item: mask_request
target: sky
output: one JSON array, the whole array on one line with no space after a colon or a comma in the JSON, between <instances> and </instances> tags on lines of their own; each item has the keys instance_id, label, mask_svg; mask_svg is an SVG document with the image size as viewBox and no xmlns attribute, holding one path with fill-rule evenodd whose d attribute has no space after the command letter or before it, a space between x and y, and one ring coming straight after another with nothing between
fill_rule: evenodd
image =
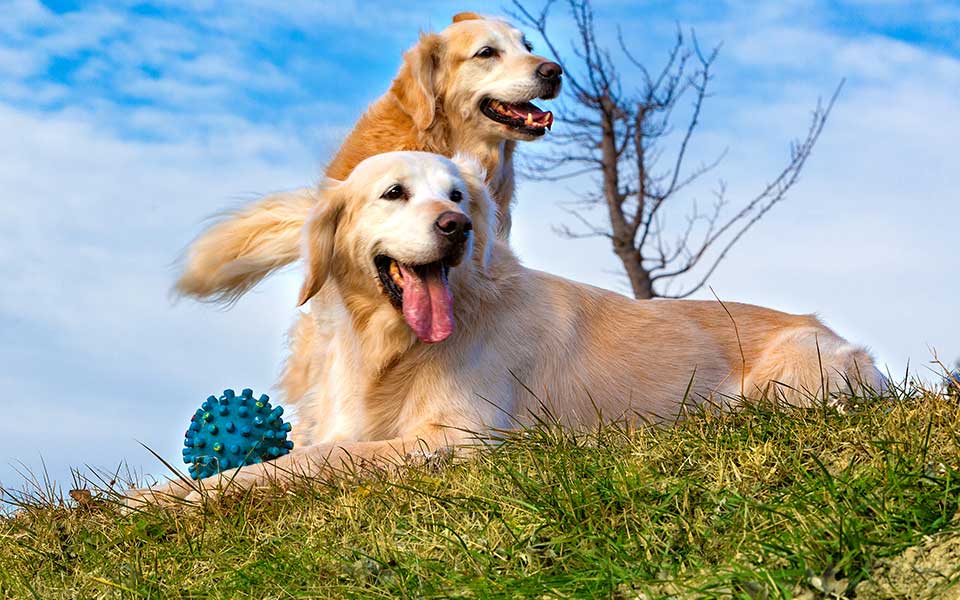
<instances>
[{"instance_id":1,"label":"sky","mask_svg":"<svg viewBox=\"0 0 960 600\"><path fill-rule=\"evenodd\" d=\"M69 484L69 467L115 470L121 462L148 474L164 470L141 444L176 462L188 417L206 396L228 387L271 393L280 369L301 275L297 267L271 278L228 310L170 297L178 257L212 214L275 191L316 184L326 163L365 106L385 91L405 48L415 43L419 31L442 30L461 9L503 14L503 7L447 2L418 2L416 10L388 1L100 2L0 0L0 386L7 401L0 425L0 486L21 487L21 473L46 469L53 479ZM602 40L614 48L618 24L635 55L654 67L663 61L676 27L694 28L703 46L722 44L714 84L691 155L694 164L728 150L721 167L688 197L703 200L721 177L733 202L754 195L786 161L790 140L804 134L811 109L843 79L847 82L813 156L789 197L740 243L710 280L718 297L802 313L817 313L842 336L869 347L892 373L926 373L932 350L950 364L960 356L959 280L956 265L960 198L952 179L960 169L960 3L887 0L740 2L595 0ZM566 240L553 231L570 220L560 205L591 179L559 183L519 183L512 244L526 265L622 292L630 291L605 240ZM551 22L556 39L568 38L572 25L560 9Z\"/></svg>"}]
</instances>

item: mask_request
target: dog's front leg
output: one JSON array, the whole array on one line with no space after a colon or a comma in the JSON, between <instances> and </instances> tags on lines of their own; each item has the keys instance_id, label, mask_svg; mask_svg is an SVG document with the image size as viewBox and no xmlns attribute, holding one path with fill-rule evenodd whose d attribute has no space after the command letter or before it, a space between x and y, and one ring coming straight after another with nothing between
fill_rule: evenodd
<instances>
[{"instance_id":1,"label":"dog's front leg","mask_svg":"<svg viewBox=\"0 0 960 600\"><path fill-rule=\"evenodd\" d=\"M189 492L185 498L188 502L198 502L215 495L252 488L287 487L301 479L328 479L337 475L365 468L395 468L405 463L411 455L438 450L421 438L396 438L390 440L363 442L351 442L320 444L303 448L273 461L237 468L199 481L196 489Z\"/></svg>"},{"instance_id":2,"label":"dog's front leg","mask_svg":"<svg viewBox=\"0 0 960 600\"><path fill-rule=\"evenodd\" d=\"M383 441L326 443L301 448L275 460L228 470L217 475L194 482L187 480L173 480L160 487L129 491L126 504L133 507L147 503L173 503L178 501L197 502L226 492L277 486L287 486L301 478L324 479L357 468L370 467L388 468L404 464L410 455L428 453L449 447L450 440L444 439L437 444L429 442L421 438L397 438Z\"/></svg>"}]
</instances>

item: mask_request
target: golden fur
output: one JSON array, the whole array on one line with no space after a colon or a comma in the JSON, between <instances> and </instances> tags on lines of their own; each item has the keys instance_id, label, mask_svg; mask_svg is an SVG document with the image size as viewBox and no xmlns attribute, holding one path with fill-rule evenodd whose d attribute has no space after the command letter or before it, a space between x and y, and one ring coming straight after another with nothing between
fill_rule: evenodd
<instances>
[{"instance_id":1,"label":"golden fur","mask_svg":"<svg viewBox=\"0 0 960 600\"><path fill-rule=\"evenodd\" d=\"M504 21L482 17L474 13L459 13L442 33L422 34L418 43L404 54L402 65L388 92L373 103L355 125L326 170L326 177L344 180L358 163L369 156L391 151L406 150L426 151L451 156L458 152L471 155L482 163L500 215L500 234L506 239L510 228L510 208L514 193L513 153L516 142L535 138L488 119L479 112L479 98L489 92L513 101L556 97L560 84L552 87L537 79L535 70L547 60L530 52L523 45L523 34ZM316 190L303 189L268 197L246 209L230 214L203 233L187 252L184 271L175 286L178 294L217 301L234 301L270 273L299 259L301 227L316 199ZM484 44L496 44L504 51L496 62L472 60L477 47Z\"/></svg>"},{"instance_id":2,"label":"golden fur","mask_svg":"<svg viewBox=\"0 0 960 600\"><path fill-rule=\"evenodd\" d=\"M470 432L486 432L528 422L545 408L568 427L592 427L599 418L672 419L687 406L710 400L720 405L769 394L799 405L864 386L880 389L884 383L866 350L848 343L812 316L792 315L750 305L678 300L638 301L521 266L506 243L496 237L496 210L484 186L482 170L475 162L458 156L454 163L437 155L398 152L373 157L361 163L343 183L330 183L304 229L304 242L310 261L300 300L312 299L320 288L334 282L346 315L317 325L325 334L321 347L311 335L294 338L291 361L314 362L302 381L288 382L287 392L300 394L297 447L290 455L269 463L236 469L202 482L203 487L218 489L229 481L243 487L258 486L299 473L320 478L348 461L391 461L412 452L458 446L468 440ZM442 343L419 342L378 283L372 257L385 253L406 264L421 264L440 259L431 226L442 211L461 211L473 221L472 244L462 261L449 274L457 325L453 334ZM393 180L406 182L412 191L407 202L387 202L378 195ZM157 492L174 496L198 498L192 487L175 482ZM463 185L470 196L459 204L444 199L445 190ZM396 238L397 223L404 223L406 237ZM133 497L163 499L146 490Z\"/></svg>"},{"instance_id":3,"label":"golden fur","mask_svg":"<svg viewBox=\"0 0 960 600\"><path fill-rule=\"evenodd\" d=\"M438 34L423 34L418 43L404 54L402 65L388 92L372 104L358 121L325 171L328 177L343 181L360 161L372 155L395 150L422 150L450 156L459 151L474 156L483 166L499 215L499 235L505 237L509 234L514 181L512 159L516 141L532 139L480 115L477 96L488 92L524 99L555 96L560 88L544 90L529 83L537 66L546 61L523 47L522 34L505 22L469 13L455 15L452 25ZM230 214L203 233L191 246L175 290L181 295L224 302L236 300L270 273L300 258L300 236L306 216L317 201L316 190L300 190L268 197L250 207ZM334 284L323 288L323 300L312 303L312 315L300 315L290 330L292 357L286 364L279 382L287 403L295 406L304 396L302 385L316 377L324 356L320 352L344 311ZM470 59L479 44L495 43L505 51L493 70ZM309 353L300 351L306 343L314 350Z\"/></svg>"}]
</instances>

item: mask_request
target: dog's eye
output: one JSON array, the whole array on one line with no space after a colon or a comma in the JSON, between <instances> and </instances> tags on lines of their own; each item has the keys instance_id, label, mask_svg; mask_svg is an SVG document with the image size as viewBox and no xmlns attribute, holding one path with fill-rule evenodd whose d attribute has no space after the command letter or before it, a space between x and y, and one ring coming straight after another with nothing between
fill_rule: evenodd
<instances>
[{"instance_id":1,"label":"dog's eye","mask_svg":"<svg viewBox=\"0 0 960 600\"><path fill-rule=\"evenodd\" d=\"M407 195L405 189L402 185L398 184L394 184L385 191L381 196L382 199L391 200L396 200L405 199Z\"/></svg>"},{"instance_id":2,"label":"dog's eye","mask_svg":"<svg viewBox=\"0 0 960 600\"><path fill-rule=\"evenodd\" d=\"M488 46L484 46L473 55L477 58L492 58L498 55L497 50Z\"/></svg>"},{"instance_id":3,"label":"dog's eye","mask_svg":"<svg viewBox=\"0 0 960 600\"><path fill-rule=\"evenodd\" d=\"M523 44L527 51L532 53L534 48L532 44L525 37L523 40Z\"/></svg>"},{"instance_id":4,"label":"dog's eye","mask_svg":"<svg viewBox=\"0 0 960 600\"><path fill-rule=\"evenodd\" d=\"M457 203L461 202L463 198L463 193L459 190L455 189L450 192L449 197L451 201Z\"/></svg>"}]
</instances>

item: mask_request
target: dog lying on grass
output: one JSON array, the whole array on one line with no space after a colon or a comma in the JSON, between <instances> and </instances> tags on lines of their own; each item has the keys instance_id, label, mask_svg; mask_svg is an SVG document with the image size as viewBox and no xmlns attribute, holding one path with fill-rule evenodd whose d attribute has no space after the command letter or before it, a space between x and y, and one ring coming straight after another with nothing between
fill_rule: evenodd
<instances>
[{"instance_id":1,"label":"dog lying on grass","mask_svg":"<svg viewBox=\"0 0 960 600\"><path fill-rule=\"evenodd\" d=\"M592 427L600 419L674 419L687 407L707 401L720 405L770 395L799 406L840 392L882 387L882 379L867 351L845 341L812 316L796 316L750 305L700 301L638 301L521 266L507 244L497 238L497 210L484 184L485 174L477 161L416 152L392 152L361 161L345 181L325 184L302 233L308 272L298 302L315 302L321 289L333 282L347 317L331 322L323 371L314 373L297 405L324 429L313 434L316 441L272 462L234 469L200 482L203 489L220 490L229 483L245 489L301 476L323 478L350 461L393 462L412 452L456 447L486 433L517 427L546 410L561 423L572 428ZM133 499L199 498L201 493L186 481L134 493Z\"/></svg>"}]
</instances>

